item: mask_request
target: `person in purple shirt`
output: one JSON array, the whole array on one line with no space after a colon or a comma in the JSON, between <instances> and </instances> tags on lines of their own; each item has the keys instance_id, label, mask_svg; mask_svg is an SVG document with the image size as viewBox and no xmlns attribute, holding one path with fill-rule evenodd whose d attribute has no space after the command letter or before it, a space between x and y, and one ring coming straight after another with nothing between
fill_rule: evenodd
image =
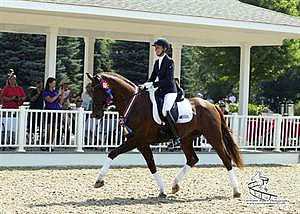
<instances>
[{"instance_id":1,"label":"person in purple shirt","mask_svg":"<svg viewBox=\"0 0 300 214\"><path fill-rule=\"evenodd\" d=\"M58 92L55 89L56 83L56 79L50 76L47 80L44 92L43 91L43 96L45 103L45 110L60 110L64 100L62 94L64 90L63 88L60 88ZM58 115L57 119L55 113L48 112L50 113L47 113L47 141L50 145L54 141L56 132L55 128L55 124L60 122L60 114L56 114ZM50 129L52 129L52 133L51 142L50 141Z\"/></svg>"}]
</instances>

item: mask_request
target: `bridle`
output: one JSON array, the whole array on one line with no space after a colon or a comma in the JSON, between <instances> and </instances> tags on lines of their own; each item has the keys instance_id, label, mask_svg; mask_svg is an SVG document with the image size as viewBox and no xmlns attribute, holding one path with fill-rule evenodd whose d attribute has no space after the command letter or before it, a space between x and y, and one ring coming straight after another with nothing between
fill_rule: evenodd
<instances>
[{"instance_id":1,"label":"bridle","mask_svg":"<svg viewBox=\"0 0 300 214\"><path fill-rule=\"evenodd\" d=\"M124 112L123 115L120 116L119 121L120 125L124 127L125 131L125 135L131 134L132 132L132 131L127 125L127 121L130 113L134 106L137 96L142 93L141 92L139 88L140 87L135 86L135 93L132 95L130 95L130 100L126 107ZM102 79L98 77L96 78L100 81L100 88L103 90L107 97L111 97L112 104L114 101L114 99L111 93L111 89L109 83L105 80ZM99 86L99 85L97 85L93 87L93 90L95 90L95 88ZM106 108L109 109L109 106Z\"/></svg>"}]
</instances>

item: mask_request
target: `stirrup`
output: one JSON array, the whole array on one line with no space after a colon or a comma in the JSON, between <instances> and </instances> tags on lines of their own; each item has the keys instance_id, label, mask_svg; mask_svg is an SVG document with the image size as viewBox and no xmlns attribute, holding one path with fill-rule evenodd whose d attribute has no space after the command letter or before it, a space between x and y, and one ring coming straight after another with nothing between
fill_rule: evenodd
<instances>
[{"instance_id":1,"label":"stirrup","mask_svg":"<svg viewBox=\"0 0 300 214\"><path fill-rule=\"evenodd\" d=\"M175 149L175 147L179 146L181 143L179 138L174 138L176 139L173 139L171 143L170 142L167 147L170 151L171 150Z\"/></svg>"}]
</instances>

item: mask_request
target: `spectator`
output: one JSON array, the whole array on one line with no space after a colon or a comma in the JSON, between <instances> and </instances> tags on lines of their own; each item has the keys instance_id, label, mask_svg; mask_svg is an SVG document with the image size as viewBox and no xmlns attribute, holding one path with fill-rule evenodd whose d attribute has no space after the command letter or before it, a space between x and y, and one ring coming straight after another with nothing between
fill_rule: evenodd
<instances>
[{"instance_id":1,"label":"spectator","mask_svg":"<svg viewBox=\"0 0 300 214\"><path fill-rule=\"evenodd\" d=\"M64 101L62 107L63 110L69 110L71 109L70 104L71 97L72 95L70 90L68 86L68 82L64 81L61 82L61 86L64 90L63 91L63 97Z\"/></svg>"},{"instance_id":2,"label":"spectator","mask_svg":"<svg viewBox=\"0 0 300 214\"><path fill-rule=\"evenodd\" d=\"M2 90L4 89L0 88L0 104L1 106L3 102L2 99Z\"/></svg>"},{"instance_id":3,"label":"spectator","mask_svg":"<svg viewBox=\"0 0 300 214\"><path fill-rule=\"evenodd\" d=\"M76 110L78 110L82 105L82 100L79 96L77 99L76 97Z\"/></svg>"},{"instance_id":4,"label":"spectator","mask_svg":"<svg viewBox=\"0 0 300 214\"><path fill-rule=\"evenodd\" d=\"M51 77L50 76L47 80L44 92L43 91L43 96L45 103L45 110L60 110L64 100L64 98L62 95L64 90L61 86L58 93L55 89L56 83L56 79ZM52 128L52 137L51 142L53 142L55 138L55 124L57 120L59 126L60 116L60 114L58 114L58 118L56 118L56 114L50 113L48 113L47 120L47 141L50 145L50 128Z\"/></svg>"},{"instance_id":5,"label":"spectator","mask_svg":"<svg viewBox=\"0 0 300 214\"><path fill-rule=\"evenodd\" d=\"M226 104L222 101L220 102L218 103L220 104L218 104L221 110L224 115L228 115L229 113L229 112L226 107Z\"/></svg>"},{"instance_id":6,"label":"spectator","mask_svg":"<svg viewBox=\"0 0 300 214\"><path fill-rule=\"evenodd\" d=\"M37 79L35 87L33 88L31 93L30 96L30 109L43 109L44 105L43 100L43 88L42 81Z\"/></svg>"},{"instance_id":7,"label":"spectator","mask_svg":"<svg viewBox=\"0 0 300 214\"><path fill-rule=\"evenodd\" d=\"M92 87L90 82L86 87L86 91L82 93L81 97L82 101L82 107L83 107L85 111L91 111L92 109Z\"/></svg>"},{"instance_id":8,"label":"spectator","mask_svg":"<svg viewBox=\"0 0 300 214\"><path fill-rule=\"evenodd\" d=\"M30 87L31 91L30 96L29 102L30 100L30 109L37 109L42 110L44 106L43 95L43 85L41 80L37 80L35 84L35 87ZM40 126L40 120L42 112L38 111L39 112L32 112L30 115L29 113L28 122L29 120L28 125L30 124L30 120L32 121L31 123L32 131L35 132L35 129ZM32 120L30 117L32 114Z\"/></svg>"},{"instance_id":9,"label":"spectator","mask_svg":"<svg viewBox=\"0 0 300 214\"><path fill-rule=\"evenodd\" d=\"M9 109L16 109L20 107L26 99L26 96L22 87L17 85L16 79L16 75L14 75L14 73L11 68L11 70L12 72L8 74L8 78L7 83L3 90L2 91L2 96L3 104L2 108Z\"/></svg>"}]
</instances>

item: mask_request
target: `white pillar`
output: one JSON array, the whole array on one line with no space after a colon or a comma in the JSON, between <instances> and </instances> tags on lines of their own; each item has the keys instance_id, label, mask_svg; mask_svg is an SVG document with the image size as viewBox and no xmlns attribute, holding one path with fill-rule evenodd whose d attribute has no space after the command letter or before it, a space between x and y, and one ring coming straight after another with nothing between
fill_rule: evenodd
<instances>
[{"instance_id":1,"label":"white pillar","mask_svg":"<svg viewBox=\"0 0 300 214\"><path fill-rule=\"evenodd\" d=\"M153 42L150 42L149 51L149 66L148 73L148 77L149 79L153 70L154 63L156 58L156 55L154 47L152 46Z\"/></svg>"},{"instance_id":2,"label":"white pillar","mask_svg":"<svg viewBox=\"0 0 300 214\"><path fill-rule=\"evenodd\" d=\"M57 44L58 28L51 28L49 33L46 36L46 49L45 66L45 70L44 81L46 84L48 77L56 77L56 62Z\"/></svg>"},{"instance_id":3,"label":"white pillar","mask_svg":"<svg viewBox=\"0 0 300 214\"><path fill-rule=\"evenodd\" d=\"M239 114L242 115L248 115L248 111L249 91L249 87L250 67L250 50L251 46L247 44L245 44L241 46L240 63L240 76L239 95Z\"/></svg>"},{"instance_id":4,"label":"white pillar","mask_svg":"<svg viewBox=\"0 0 300 214\"><path fill-rule=\"evenodd\" d=\"M87 76L86 73L91 73L89 74L93 75L94 65L94 56L95 38L93 37L84 37L85 46L84 61L84 76L83 87L83 91L86 91L86 86L89 82L90 81Z\"/></svg>"},{"instance_id":5,"label":"white pillar","mask_svg":"<svg viewBox=\"0 0 300 214\"><path fill-rule=\"evenodd\" d=\"M181 70L181 57L182 45L178 43L172 43L172 57L175 62L175 69L174 74L175 78L178 78L180 82Z\"/></svg>"}]
</instances>

